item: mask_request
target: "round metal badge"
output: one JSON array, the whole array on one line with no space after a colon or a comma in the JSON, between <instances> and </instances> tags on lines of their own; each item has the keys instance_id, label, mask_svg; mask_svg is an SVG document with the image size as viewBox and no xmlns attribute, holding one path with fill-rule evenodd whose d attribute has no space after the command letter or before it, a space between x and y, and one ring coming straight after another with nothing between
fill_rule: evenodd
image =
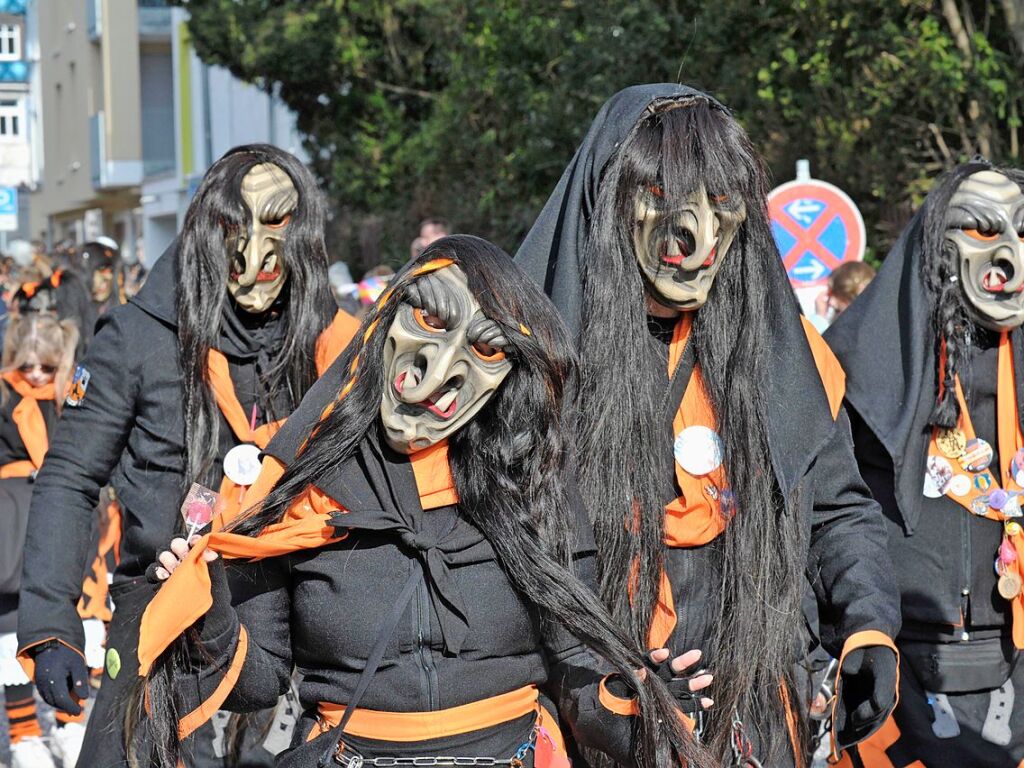
<instances>
[{"instance_id":1,"label":"round metal badge","mask_svg":"<svg viewBox=\"0 0 1024 768\"><path fill-rule=\"evenodd\" d=\"M951 459L956 459L962 456L966 450L967 440L965 435L960 429L954 428L947 428L939 431L936 440L937 446L943 455Z\"/></svg>"},{"instance_id":2,"label":"round metal badge","mask_svg":"<svg viewBox=\"0 0 1024 768\"><path fill-rule=\"evenodd\" d=\"M964 454L960 458L960 462L965 469L972 472L981 472L988 468L992 461L994 453L990 444L982 438L976 438L967 442Z\"/></svg>"},{"instance_id":3,"label":"round metal badge","mask_svg":"<svg viewBox=\"0 0 1024 768\"><path fill-rule=\"evenodd\" d=\"M1007 600L1012 600L1018 597L1021 593L1023 584L1020 576L1015 573L1005 571L999 575L997 586L1000 596Z\"/></svg>"},{"instance_id":4,"label":"round metal badge","mask_svg":"<svg viewBox=\"0 0 1024 768\"><path fill-rule=\"evenodd\" d=\"M681 431L674 442L674 455L677 462L683 470L694 476L703 476L715 470L722 464L723 456L723 448L721 439L715 431L707 427L701 426L691 426Z\"/></svg>"},{"instance_id":5,"label":"round metal badge","mask_svg":"<svg viewBox=\"0 0 1024 768\"><path fill-rule=\"evenodd\" d=\"M953 478L953 470L951 464L946 459L936 456L929 456L927 462L923 491L927 498L939 498L945 494Z\"/></svg>"},{"instance_id":6,"label":"round metal badge","mask_svg":"<svg viewBox=\"0 0 1024 768\"><path fill-rule=\"evenodd\" d=\"M954 476L949 485L949 492L955 496L962 497L968 494L971 488L971 482L969 477L962 474Z\"/></svg>"},{"instance_id":7,"label":"round metal badge","mask_svg":"<svg viewBox=\"0 0 1024 768\"><path fill-rule=\"evenodd\" d=\"M990 509L989 496L981 496L971 500L971 512L976 515L982 517L986 516Z\"/></svg>"},{"instance_id":8,"label":"round metal badge","mask_svg":"<svg viewBox=\"0 0 1024 768\"><path fill-rule=\"evenodd\" d=\"M998 488L991 492L989 499L989 506L995 510L1002 510L1010 498L1007 492Z\"/></svg>"},{"instance_id":9,"label":"round metal badge","mask_svg":"<svg viewBox=\"0 0 1024 768\"><path fill-rule=\"evenodd\" d=\"M250 486L255 482L259 475L261 467L260 450L255 444L242 444L234 447L226 454L223 463L223 469L225 476L238 486Z\"/></svg>"}]
</instances>

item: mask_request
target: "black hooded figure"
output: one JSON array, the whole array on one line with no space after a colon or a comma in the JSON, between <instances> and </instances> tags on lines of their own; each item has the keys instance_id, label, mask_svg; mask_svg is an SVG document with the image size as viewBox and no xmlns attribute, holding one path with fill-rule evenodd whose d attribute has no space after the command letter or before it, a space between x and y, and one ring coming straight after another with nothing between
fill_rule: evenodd
<instances>
[{"instance_id":1,"label":"black hooded figure","mask_svg":"<svg viewBox=\"0 0 1024 768\"><path fill-rule=\"evenodd\" d=\"M121 559L109 591L115 608L107 639L105 674L88 726L79 766L126 766L122 732L124 695L137 676L136 652L138 621L155 588L143 576L156 550L183 526L180 505L193 482L222 490L228 505L240 506L249 479L245 470L272 434L355 331L355 320L336 311L327 283L322 204L314 180L298 158L266 144L236 147L210 167L188 209L180 237L155 265L145 286L128 304L114 307L101 317L96 336L73 378L64 413L36 482L27 537L18 627L19 656L44 699L60 710L76 715L88 690L88 673L81 655L84 640L76 606L90 549L91 524L101 487L112 485L123 512ZM208 740L197 740L197 752L209 751Z\"/></svg>"},{"instance_id":2,"label":"black hooded figure","mask_svg":"<svg viewBox=\"0 0 1024 768\"><path fill-rule=\"evenodd\" d=\"M707 95L683 86L666 84L629 87L606 102L515 258L550 294L578 338L582 370L576 419L581 488L595 526L602 598L636 643L704 651L702 663L714 676L714 708L695 724L712 753L737 765L801 762L805 737L794 724L799 703L792 677L793 663L806 647L800 606L807 574L819 602L822 644L836 657L845 656L835 723L837 740L847 744L864 737L880 723L894 703L896 656L890 648L900 621L880 516L855 468L847 417L840 408L842 375L821 339L804 329L768 227L765 173L743 130L724 107ZM689 298L671 307L659 292L693 288Z\"/></svg>"},{"instance_id":3,"label":"black hooded figure","mask_svg":"<svg viewBox=\"0 0 1024 768\"><path fill-rule=\"evenodd\" d=\"M300 768L326 765L493 765L564 768L570 764L559 742L557 717L581 742L638 768L717 765L698 749L678 718L678 706L693 701L689 692L636 672L644 661L583 582L594 577L594 541L570 469L563 395L572 388L575 369L572 345L556 308L510 257L491 243L463 234L439 239L398 273L364 320L355 340L305 398L270 446L260 488L270 485L263 501L241 516L231 529L195 541L187 562L177 562L189 549L181 539L160 555L156 578L167 579L141 623L140 668L148 674L133 707L140 764L172 768L177 764L179 735L194 726L203 701L240 712L268 705L288 684L293 663L304 672L298 692L304 711L293 747L276 765ZM216 551L228 558L236 604L225 598L224 558L209 562L204 556Z\"/></svg>"},{"instance_id":4,"label":"black hooded figure","mask_svg":"<svg viewBox=\"0 0 1024 768\"><path fill-rule=\"evenodd\" d=\"M104 235L86 243L81 248L79 259L79 268L86 277L89 287L96 314L101 315L111 308L125 303L127 299L120 248L114 240Z\"/></svg>"},{"instance_id":5,"label":"black hooded figure","mask_svg":"<svg viewBox=\"0 0 1024 768\"><path fill-rule=\"evenodd\" d=\"M880 767L959 765L1008 768L1024 760L1024 667L1017 662L1024 643L1024 601L1021 596L1021 481L1020 405L1024 400L1024 291L1024 173L978 160L959 166L940 179L888 255L876 279L825 334L849 377L846 395L860 471L883 509L902 605L902 628L896 642L901 654L899 706L880 732L845 755L842 765Z\"/></svg>"}]
</instances>

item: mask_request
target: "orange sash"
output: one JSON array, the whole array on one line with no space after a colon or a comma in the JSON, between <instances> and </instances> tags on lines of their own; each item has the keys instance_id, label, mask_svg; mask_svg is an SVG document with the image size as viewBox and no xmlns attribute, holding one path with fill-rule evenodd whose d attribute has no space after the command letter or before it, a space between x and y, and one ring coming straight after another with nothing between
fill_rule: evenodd
<instances>
[{"instance_id":1,"label":"orange sash","mask_svg":"<svg viewBox=\"0 0 1024 768\"><path fill-rule=\"evenodd\" d=\"M671 548L683 548L699 546L709 543L724 532L728 523L729 509L723 510L723 494L728 494L726 470L723 464L704 476L693 476L674 460L675 477L681 495L666 506L665 545ZM845 392L845 375L837 360L813 326L802 317L803 326L818 372L827 395L833 419L837 417ZM673 419L673 435L678 436L686 427L701 426L717 431L715 414L697 363L681 403ZM648 635L649 648L663 648L674 630L677 620L671 582L663 568L659 583L659 592ZM688 342L692 324L692 313L683 312L676 324L669 350L668 372L672 375Z\"/></svg>"},{"instance_id":2,"label":"orange sash","mask_svg":"<svg viewBox=\"0 0 1024 768\"><path fill-rule=\"evenodd\" d=\"M965 475L970 481L965 491L962 485L956 489L953 482L948 482L944 494L972 514L1003 524L1004 545L1009 545L1016 555L1014 562L1001 566L1024 583L1024 538L1021 524L1024 518L1010 517L988 505L988 498L997 490L1020 493L1024 490L1016 481L1011 465L1015 455L1024 445L1018 417L1018 407L1015 389L1014 364L1009 334L1004 331L999 341L997 385L997 435L1000 463L999 474L995 475L987 468L978 472L960 471L959 457L951 457L942 451L939 443L940 429L934 429L929 446L929 460L942 459L953 467L954 477ZM1024 648L1024 590L1011 600L1013 623L1012 634L1016 648ZM975 440L976 436L959 379L954 381L961 416L957 428L966 441Z\"/></svg>"},{"instance_id":3,"label":"orange sash","mask_svg":"<svg viewBox=\"0 0 1024 768\"><path fill-rule=\"evenodd\" d=\"M343 508L318 488L312 488L292 505L281 522L267 527L258 537L252 537L218 530L203 537L190 551L146 608L141 621L138 651L140 676L146 676L159 656L183 633L212 608L212 592L208 565L201 555L209 548L226 558L257 560L320 547L344 539L329 523L332 515ZM422 506L425 510L458 503L448 462L447 443L443 442L410 456ZM223 679L209 699L179 723L179 735L183 738L200 726L218 709L229 694L241 673L247 645L241 641ZM273 467L282 467L275 459Z\"/></svg>"},{"instance_id":4,"label":"orange sash","mask_svg":"<svg viewBox=\"0 0 1024 768\"><path fill-rule=\"evenodd\" d=\"M208 372L210 384L218 407L239 443L251 443L263 450L286 420L282 419L253 428L239 401L232 382L227 358L218 350L210 349L208 355ZM318 375L322 376L353 337L358 329L358 320L339 309L330 325L323 331L318 340L316 356L316 364ZM223 525L235 518L245 505L248 487L240 487L224 476L219 490L221 501L218 525Z\"/></svg>"},{"instance_id":5,"label":"orange sash","mask_svg":"<svg viewBox=\"0 0 1024 768\"><path fill-rule=\"evenodd\" d=\"M38 400L55 400L55 388L52 382L41 387L34 387L26 381L19 371L8 371L1 376L22 398L12 411L12 419L29 456L29 461L17 461L0 467L0 478L28 477L41 467L48 448L48 438L45 421Z\"/></svg>"}]
</instances>

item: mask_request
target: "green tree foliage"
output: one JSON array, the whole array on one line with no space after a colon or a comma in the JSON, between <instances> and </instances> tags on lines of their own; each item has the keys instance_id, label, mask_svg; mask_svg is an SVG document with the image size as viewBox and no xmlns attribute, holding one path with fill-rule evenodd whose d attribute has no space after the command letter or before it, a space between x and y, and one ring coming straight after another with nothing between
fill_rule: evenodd
<instances>
[{"instance_id":1,"label":"green tree foliage","mask_svg":"<svg viewBox=\"0 0 1024 768\"><path fill-rule=\"evenodd\" d=\"M598 107L615 90L632 83L679 79L710 91L730 106L749 130L779 181L789 180L797 157L810 157L814 175L841 185L861 206L869 225L869 245L882 253L939 171L978 152L1002 162L1018 163L1024 51L1024 0L843 0L718 0L714 3L661 0L500 0L484 3L425 0L181 0L191 13L189 30L203 60L225 66L242 79L275 89L296 114L315 168L345 222L354 223L340 253L356 262L379 236L390 259L404 259L419 217L440 214L453 220L459 230L476 232L513 249L547 197Z\"/></svg>"}]
</instances>

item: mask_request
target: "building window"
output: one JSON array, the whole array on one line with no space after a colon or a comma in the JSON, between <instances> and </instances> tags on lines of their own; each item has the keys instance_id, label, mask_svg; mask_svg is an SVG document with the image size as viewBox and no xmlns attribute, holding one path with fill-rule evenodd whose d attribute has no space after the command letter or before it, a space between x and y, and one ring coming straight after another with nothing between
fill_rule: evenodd
<instances>
[{"instance_id":1,"label":"building window","mask_svg":"<svg viewBox=\"0 0 1024 768\"><path fill-rule=\"evenodd\" d=\"M0 140L9 140L16 139L23 135L24 129L21 104L19 100L0 99Z\"/></svg>"},{"instance_id":2,"label":"building window","mask_svg":"<svg viewBox=\"0 0 1024 768\"><path fill-rule=\"evenodd\" d=\"M0 61L16 61L21 59L21 30L20 26L13 24L0 24Z\"/></svg>"}]
</instances>

